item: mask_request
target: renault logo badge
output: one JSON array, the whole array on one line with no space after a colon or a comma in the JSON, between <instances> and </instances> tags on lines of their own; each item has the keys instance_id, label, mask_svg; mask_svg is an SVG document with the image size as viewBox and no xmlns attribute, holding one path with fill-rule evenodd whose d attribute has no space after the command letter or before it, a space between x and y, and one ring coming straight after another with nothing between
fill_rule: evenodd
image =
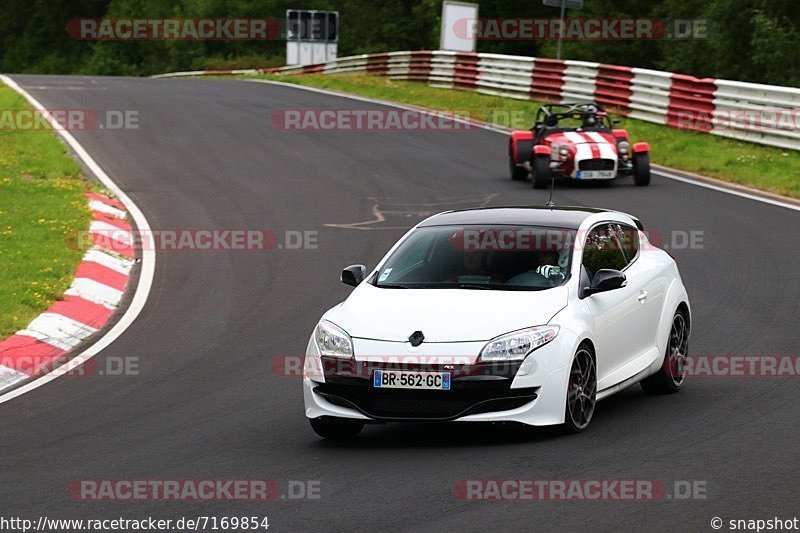
<instances>
[{"instance_id":1,"label":"renault logo badge","mask_svg":"<svg viewBox=\"0 0 800 533\"><path fill-rule=\"evenodd\" d=\"M425 338L424 334L420 331L416 331L410 335L408 339L411 345L415 347L421 345Z\"/></svg>"}]
</instances>

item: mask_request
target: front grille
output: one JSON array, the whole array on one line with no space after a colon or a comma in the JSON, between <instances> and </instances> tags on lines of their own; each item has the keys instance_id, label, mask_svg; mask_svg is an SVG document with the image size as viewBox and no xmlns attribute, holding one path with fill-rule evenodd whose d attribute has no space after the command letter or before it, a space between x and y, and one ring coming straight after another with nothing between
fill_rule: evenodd
<instances>
[{"instance_id":1,"label":"front grille","mask_svg":"<svg viewBox=\"0 0 800 533\"><path fill-rule=\"evenodd\" d=\"M369 387L357 387L328 384L322 384L315 388L315 392L319 393L332 403L340 406L354 408L373 419L392 420L449 420L470 414L509 410L523 406L537 397L533 389L500 390L491 392L454 390L446 391L390 389L376 389Z\"/></svg>"},{"instance_id":2,"label":"front grille","mask_svg":"<svg viewBox=\"0 0 800 533\"><path fill-rule=\"evenodd\" d=\"M425 361L429 359L423 355L411 357L409 362L405 362L402 357L393 358L387 356L385 361L358 361L325 356L321 357L322 367L326 382L359 384L363 381L370 385L374 370L398 370L405 371L450 372L454 382L494 381L505 380L510 383L517 373L522 361L499 362L468 364L458 362L459 357L452 357L452 363L445 364Z\"/></svg>"},{"instance_id":3,"label":"front grille","mask_svg":"<svg viewBox=\"0 0 800 533\"><path fill-rule=\"evenodd\" d=\"M522 406L536 399L536 389L517 389L511 390L506 387L493 389L484 387L464 388L454 388L450 391L391 389L377 389L370 386L358 386L327 383L317 386L314 390L335 405L353 408L374 419L383 420L450 420L471 414L511 410Z\"/></svg>"},{"instance_id":4,"label":"front grille","mask_svg":"<svg viewBox=\"0 0 800 533\"><path fill-rule=\"evenodd\" d=\"M367 416L380 420L450 420L471 414L509 410L523 406L536 398L537 389L511 389L510 386L522 362L463 364L425 364L386 362L363 362L322 357L326 383L318 385L314 390L335 405L356 409ZM372 377L375 369L392 370L429 371L437 372L446 371L451 373L451 390L421 390L378 388L373 387Z\"/></svg>"},{"instance_id":5,"label":"front grille","mask_svg":"<svg viewBox=\"0 0 800 533\"><path fill-rule=\"evenodd\" d=\"M579 161L578 166L579 170L591 171L614 170L615 161L612 159L601 159L587 159Z\"/></svg>"}]
</instances>

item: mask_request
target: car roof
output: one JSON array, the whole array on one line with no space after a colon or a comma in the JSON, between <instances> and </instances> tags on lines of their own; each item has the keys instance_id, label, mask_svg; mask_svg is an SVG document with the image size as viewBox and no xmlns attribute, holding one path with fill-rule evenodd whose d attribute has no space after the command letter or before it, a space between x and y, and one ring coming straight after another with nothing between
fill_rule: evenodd
<instances>
[{"instance_id":1,"label":"car roof","mask_svg":"<svg viewBox=\"0 0 800 533\"><path fill-rule=\"evenodd\" d=\"M568 206L539 207L531 206L503 206L501 207L486 207L449 211L433 215L419 224L420 227L448 225L467 225L476 224L499 225L525 225L555 227L570 229L578 229L586 218L595 214L606 212L615 212L610 210L586 207Z\"/></svg>"}]
</instances>

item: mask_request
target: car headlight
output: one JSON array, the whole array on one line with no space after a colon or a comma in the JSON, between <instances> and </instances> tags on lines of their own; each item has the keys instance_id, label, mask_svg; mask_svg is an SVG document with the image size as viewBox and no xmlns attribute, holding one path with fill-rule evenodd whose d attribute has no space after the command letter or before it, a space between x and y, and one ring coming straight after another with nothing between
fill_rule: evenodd
<instances>
[{"instance_id":1,"label":"car headlight","mask_svg":"<svg viewBox=\"0 0 800 533\"><path fill-rule=\"evenodd\" d=\"M625 155L629 154L630 150L630 145L626 140L625 142L624 140L619 142L617 146L619 154L624 156Z\"/></svg>"},{"instance_id":2,"label":"car headlight","mask_svg":"<svg viewBox=\"0 0 800 533\"><path fill-rule=\"evenodd\" d=\"M569 154L569 150L567 146L561 146L558 151L559 156L563 159L567 158Z\"/></svg>"},{"instance_id":3,"label":"car headlight","mask_svg":"<svg viewBox=\"0 0 800 533\"><path fill-rule=\"evenodd\" d=\"M322 356L327 356L345 358L353 358L353 347L351 338L345 331L331 322L322 319L318 324L315 330L314 335L317 346Z\"/></svg>"},{"instance_id":4,"label":"car headlight","mask_svg":"<svg viewBox=\"0 0 800 533\"><path fill-rule=\"evenodd\" d=\"M523 329L499 336L487 343L481 351L479 361L514 361L524 359L528 354L555 339L560 329L559 325L544 325Z\"/></svg>"}]
</instances>

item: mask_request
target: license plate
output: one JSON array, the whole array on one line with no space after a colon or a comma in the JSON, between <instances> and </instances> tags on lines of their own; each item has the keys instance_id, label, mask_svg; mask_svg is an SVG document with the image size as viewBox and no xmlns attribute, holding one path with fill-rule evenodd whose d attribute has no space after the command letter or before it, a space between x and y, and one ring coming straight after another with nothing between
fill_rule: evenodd
<instances>
[{"instance_id":1,"label":"license plate","mask_svg":"<svg viewBox=\"0 0 800 533\"><path fill-rule=\"evenodd\" d=\"M609 179L614 178L614 171L576 171L576 178L581 179Z\"/></svg>"},{"instance_id":2,"label":"license plate","mask_svg":"<svg viewBox=\"0 0 800 533\"><path fill-rule=\"evenodd\" d=\"M451 376L450 372L423 372L401 371L374 370L373 385L376 388L393 388L427 390L450 390L451 382Z\"/></svg>"}]
</instances>

